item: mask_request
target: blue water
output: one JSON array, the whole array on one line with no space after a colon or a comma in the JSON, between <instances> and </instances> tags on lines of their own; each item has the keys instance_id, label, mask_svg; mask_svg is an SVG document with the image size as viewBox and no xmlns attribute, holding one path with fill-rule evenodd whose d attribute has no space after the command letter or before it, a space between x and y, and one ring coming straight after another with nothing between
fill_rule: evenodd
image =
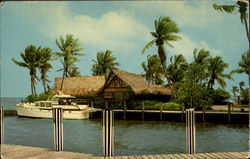
<instances>
[{"instance_id":1,"label":"blue water","mask_svg":"<svg viewBox=\"0 0 250 159\"><path fill-rule=\"evenodd\" d=\"M186 148L185 123L181 122L151 121L115 120L115 155L130 155L153 154L176 153L186 153ZM230 124L217 124L205 122L196 124L196 152L216 152L249 151L249 132L248 125ZM11 117L5 117L4 122L5 131L4 136L4 142L7 144L11 144L33 146L54 149L53 119L47 119L20 118L15 116ZM79 152L100 155L102 154L102 123L100 119L91 119L89 120L64 120L64 150L67 151ZM11 100L9 99L1 100L1 105L3 105L5 109L15 109L14 103L18 103L23 99L20 98Z\"/></svg>"},{"instance_id":2,"label":"blue water","mask_svg":"<svg viewBox=\"0 0 250 159\"><path fill-rule=\"evenodd\" d=\"M157 121L143 121L115 120L115 155L128 155L151 154L178 153L186 153L185 123L177 122L169 122L165 121L161 122ZM248 129L247 125L228 125L205 123L197 123L196 132L196 152L215 152L248 151ZM29 146L43 147L53 149L53 123L52 119L38 119L11 117L5 117L5 143L8 144L24 145ZM67 151L79 152L100 155L102 154L102 124L100 119L92 119L90 120L64 120L64 150Z\"/></svg>"},{"instance_id":3,"label":"blue water","mask_svg":"<svg viewBox=\"0 0 250 159\"><path fill-rule=\"evenodd\" d=\"M0 107L1 105L4 109L5 110L15 110L16 109L15 104L17 104L21 102L24 98L1 98L0 101Z\"/></svg>"}]
</instances>

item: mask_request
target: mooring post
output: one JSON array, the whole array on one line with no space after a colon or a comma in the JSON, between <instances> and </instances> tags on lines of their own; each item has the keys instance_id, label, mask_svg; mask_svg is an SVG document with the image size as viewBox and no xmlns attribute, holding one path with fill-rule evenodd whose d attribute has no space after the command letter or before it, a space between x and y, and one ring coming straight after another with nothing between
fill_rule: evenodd
<instances>
[{"instance_id":1,"label":"mooring post","mask_svg":"<svg viewBox=\"0 0 250 159\"><path fill-rule=\"evenodd\" d=\"M4 111L3 107L0 107L0 159L2 159L2 147L1 147L4 142L4 124L3 126L4 123L3 119L4 121Z\"/></svg>"},{"instance_id":2,"label":"mooring post","mask_svg":"<svg viewBox=\"0 0 250 159\"><path fill-rule=\"evenodd\" d=\"M162 102L160 102L160 119L162 122L162 117L163 109Z\"/></svg>"},{"instance_id":3,"label":"mooring post","mask_svg":"<svg viewBox=\"0 0 250 159\"><path fill-rule=\"evenodd\" d=\"M183 102L181 106L182 116L182 121L184 121L184 107L185 107Z\"/></svg>"},{"instance_id":4,"label":"mooring post","mask_svg":"<svg viewBox=\"0 0 250 159\"><path fill-rule=\"evenodd\" d=\"M123 118L125 121L126 117L126 109L127 105L125 100L124 102L124 113Z\"/></svg>"},{"instance_id":5,"label":"mooring post","mask_svg":"<svg viewBox=\"0 0 250 159\"><path fill-rule=\"evenodd\" d=\"M195 152L195 114L194 109L186 109L186 131L187 147L187 153L192 154L196 153Z\"/></svg>"},{"instance_id":6,"label":"mooring post","mask_svg":"<svg viewBox=\"0 0 250 159\"><path fill-rule=\"evenodd\" d=\"M102 134L103 136L103 153L104 157L109 157L114 155L114 117L113 110L111 109L104 109L103 112L103 124L102 122L103 130Z\"/></svg>"},{"instance_id":7,"label":"mooring post","mask_svg":"<svg viewBox=\"0 0 250 159\"><path fill-rule=\"evenodd\" d=\"M145 108L144 101L142 99L142 120L144 120L144 114Z\"/></svg>"},{"instance_id":8,"label":"mooring post","mask_svg":"<svg viewBox=\"0 0 250 159\"><path fill-rule=\"evenodd\" d=\"M108 101L105 101L105 109L108 109Z\"/></svg>"},{"instance_id":9,"label":"mooring post","mask_svg":"<svg viewBox=\"0 0 250 159\"><path fill-rule=\"evenodd\" d=\"M56 151L63 151L63 109L61 108L53 108L53 112L54 126L54 146Z\"/></svg>"},{"instance_id":10,"label":"mooring post","mask_svg":"<svg viewBox=\"0 0 250 159\"><path fill-rule=\"evenodd\" d=\"M230 118L231 114L231 107L232 103L230 102L228 102L228 123L232 122L231 121L231 116Z\"/></svg>"},{"instance_id":11,"label":"mooring post","mask_svg":"<svg viewBox=\"0 0 250 159\"><path fill-rule=\"evenodd\" d=\"M4 142L4 108L2 107L0 107L0 134L1 132L0 137L0 144L3 144Z\"/></svg>"},{"instance_id":12,"label":"mooring post","mask_svg":"<svg viewBox=\"0 0 250 159\"><path fill-rule=\"evenodd\" d=\"M206 108L204 104L202 107L203 113L203 122L205 122L205 112Z\"/></svg>"}]
</instances>

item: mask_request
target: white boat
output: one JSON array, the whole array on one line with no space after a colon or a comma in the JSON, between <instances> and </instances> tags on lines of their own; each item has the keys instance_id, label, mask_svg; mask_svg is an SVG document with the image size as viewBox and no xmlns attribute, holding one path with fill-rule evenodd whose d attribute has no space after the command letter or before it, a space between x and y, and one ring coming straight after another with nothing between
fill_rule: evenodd
<instances>
[{"instance_id":1,"label":"white boat","mask_svg":"<svg viewBox=\"0 0 250 159\"><path fill-rule=\"evenodd\" d=\"M18 116L28 117L41 118L52 118L52 111L53 107L59 107L63 109L63 119L88 119L90 115L90 113L94 112L96 110L92 107L87 106L89 105L76 105L78 104L72 102L71 99L75 97L73 97L68 95L56 95L54 100L40 101L39 101L32 103L24 103L16 104L16 108Z\"/></svg>"}]
</instances>

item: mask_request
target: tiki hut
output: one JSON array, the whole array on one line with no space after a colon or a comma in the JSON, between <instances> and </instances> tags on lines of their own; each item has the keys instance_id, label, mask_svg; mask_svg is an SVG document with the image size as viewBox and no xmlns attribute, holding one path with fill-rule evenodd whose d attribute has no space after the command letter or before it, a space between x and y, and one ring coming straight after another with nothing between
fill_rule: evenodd
<instances>
[{"instance_id":1,"label":"tiki hut","mask_svg":"<svg viewBox=\"0 0 250 159\"><path fill-rule=\"evenodd\" d=\"M105 76L84 76L80 77L70 77L64 78L64 81L62 89L62 94L64 94L76 96L86 96L92 94L96 94L103 86L105 82ZM59 94L59 90L61 85L62 78L56 78L55 81L55 85L54 92L55 94Z\"/></svg>"},{"instance_id":2,"label":"tiki hut","mask_svg":"<svg viewBox=\"0 0 250 159\"><path fill-rule=\"evenodd\" d=\"M98 94L103 96L103 98L107 101L122 101L126 100L126 94L130 89L133 92L135 97L139 98L152 99L152 98L156 99L155 97L165 98L169 99L171 95L171 91L170 91L169 87L165 87L160 85L148 85L145 79L142 75L127 72L116 69L115 69L113 70L112 70L107 79L104 85L100 90Z\"/></svg>"}]
</instances>

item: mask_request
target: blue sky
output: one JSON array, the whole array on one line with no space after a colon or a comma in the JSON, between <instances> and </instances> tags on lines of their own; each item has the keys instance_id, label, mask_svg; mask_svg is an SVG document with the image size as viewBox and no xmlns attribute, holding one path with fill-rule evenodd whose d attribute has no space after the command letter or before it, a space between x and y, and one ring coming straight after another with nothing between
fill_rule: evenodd
<instances>
[{"instance_id":1,"label":"blue sky","mask_svg":"<svg viewBox=\"0 0 250 159\"><path fill-rule=\"evenodd\" d=\"M140 63L146 61L147 55L157 54L157 49L155 46L147 50L145 54L140 54L143 48L152 38L149 32L154 31L154 20L162 16L170 16L173 21L175 21L180 29L181 40L171 43L176 47L172 48L166 47L167 54L167 58L176 54L183 54L188 61L192 61L194 48L209 50L212 56L222 56L224 61L230 64L226 72L236 69L242 53L248 50L248 40L247 40L244 26L240 21L239 14L227 14L216 11L212 8L213 3L222 4L232 4L236 1L147 1L125 1L101 2L97 1L91 2L80 1L58 2L4 2L4 4L1 8L1 32L0 36L1 40L1 97L24 97L31 94L29 71L14 64L11 60L11 58L21 61L20 52L23 52L26 46L32 44L39 46L52 48L55 51L59 51L55 43L56 39L69 33L74 35L81 43L85 56L79 57L80 62L76 63L80 70L82 76L87 76L91 75L91 67L93 63L92 59L96 59L96 53L108 49L112 50L114 55L120 64L119 69L138 74L144 73ZM48 74L51 81L50 86L54 87L54 77L61 77L62 73L55 71L62 67L60 61L52 61L53 69ZM230 91L233 85L237 85L241 80L248 84L248 77L244 74L234 74L234 81L226 80L227 84L226 90ZM42 92L42 85L39 81L37 86L38 92Z\"/></svg>"}]
</instances>

